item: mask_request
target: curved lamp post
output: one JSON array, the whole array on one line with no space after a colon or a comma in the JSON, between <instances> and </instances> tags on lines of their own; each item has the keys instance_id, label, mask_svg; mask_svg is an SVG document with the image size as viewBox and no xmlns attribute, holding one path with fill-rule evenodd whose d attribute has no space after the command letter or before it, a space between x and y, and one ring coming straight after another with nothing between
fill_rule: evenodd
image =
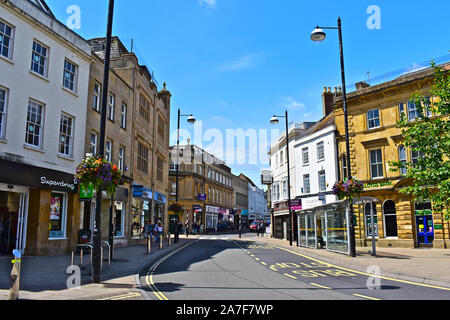
<instances>
[{"instance_id":1,"label":"curved lamp post","mask_svg":"<svg viewBox=\"0 0 450 320\"><path fill-rule=\"evenodd\" d=\"M338 30L339 38L340 55L341 73L343 93L343 108L345 124L346 153L347 164L348 170L347 169L348 177L346 177L350 180L352 179L351 168L350 154L349 131L348 119L346 87L345 72L344 65L343 44L342 35L341 18L339 17L337 21L337 27L321 27L317 26L315 30L311 34L311 41L321 42L326 39L326 34L324 29L331 29ZM349 240L350 254L352 257L356 257L356 250L355 231L353 223L353 205L351 200L349 204L350 208L350 221L348 222L350 225L350 231Z\"/></svg>"},{"instance_id":2,"label":"curved lamp post","mask_svg":"<svg viewBox=\"0 0 450 320\"><path fill-rule=\"evenodd\" d=\"M287 164L288 186L288 201L289 215L289 219L291 231L289 237L290 246L292 246L292 244L294 236L294 229L293 216L291 206L291 195L290 188L291 184L290 179L290 167L289 146L289 127L288 116L288 112L287 109L284 116L277 116L275 115L271 118L270 123L276 125L274 124L279 124L279 121L280 122L278 118L285 118L286 122L286 134L287 156Z\"/></svg>"}]
</instances>

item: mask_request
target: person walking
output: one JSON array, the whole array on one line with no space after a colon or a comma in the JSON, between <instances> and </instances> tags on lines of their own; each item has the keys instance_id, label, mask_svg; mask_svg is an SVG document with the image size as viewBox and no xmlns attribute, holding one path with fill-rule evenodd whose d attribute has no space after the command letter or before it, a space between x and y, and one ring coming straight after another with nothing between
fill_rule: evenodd
<instances>
[{"instance_id":1,"label":"person walking","mask_svg":"<svg viewBox=\"0 0 450 320\"><path fill-rule=\"evenodd\" d=\"M189 219L187 219L185 223L185 231L186 237L188 237L189 231Z\"/></svg>"},{"instance_id":2,"label":"person walking","mask_svg":"<svg viewBox=\"0 0 450 320\"><path fill-rule=\"evenodd\" d=\"M149 220L145 220L144 226L142 234L144 238L144 239L148 239L149 237L150 235L151 237L150 231L151 233L150 225L148 221Z\"/></svg>"},{"instance_id":3,"label":"person walking","mask_svg":"<svg viewBox=\"0 0 450 320\"><path fill-rule=\"evenodd\" d=\"M158 222L155 228L156 228L157 242L161 241L161 237L163 236L163 226L161 222L162 221L158 221Z\"/></svg>"}]
</instances>

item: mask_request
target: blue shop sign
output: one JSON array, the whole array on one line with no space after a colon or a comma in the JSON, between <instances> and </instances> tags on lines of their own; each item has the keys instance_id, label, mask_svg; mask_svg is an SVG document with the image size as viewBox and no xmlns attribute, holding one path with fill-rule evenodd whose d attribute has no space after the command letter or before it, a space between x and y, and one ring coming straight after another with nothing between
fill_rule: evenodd
<instances>
[{"instance_id":1,"label":"blue shop sign","mask_svg":"<svg viewBox=\"0 0 450 320\"><path fill-rule=\"evenodd\" d=\"M132 187L133 193L133 198L140 198L150 200L152 199L152 190L143 186L137 185L133 185L133 189Z\"/></svg>"},{"instance_id":2,"label":"blue shop sign","mask_svg":"<svg viewBox=\"0 0 450 320\"><path fill-rule=\"evenodd\" d=\"M248 210L244 209L243 209L241 213L241 215L246 216L248 216Z\"/></svg>"},{"instance_id":3,"label":"blue shop sign","mask_svg":"<svg viewBox=\"0 0 450 320\"><path fill-rule=\"evenodd\" d=\"M154 200L161 203L165 204L166 202L166 196L157 192L154 192L155 195Z\"/></svg>"}]
</instances>

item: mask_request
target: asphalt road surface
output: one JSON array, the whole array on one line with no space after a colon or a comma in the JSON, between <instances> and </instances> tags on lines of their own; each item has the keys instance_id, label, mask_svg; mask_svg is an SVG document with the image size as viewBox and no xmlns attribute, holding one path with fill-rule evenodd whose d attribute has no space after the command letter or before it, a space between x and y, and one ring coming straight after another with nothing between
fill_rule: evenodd
<instances>
[{"instance_id":1,"label":"asphalt road surface","mask_svg":"<svg viewBox=\"0 0 450 320\"><path fill-rule=\"evenodd\" d=\"M141 282L146 288L148 298L156 300L302 300L450 300L450 289L383 277L375 267L366 273L330 264L302 255L287 248L274 246L264 243L245 241L216 237L206 237L191 243L156 262L141 276Z\"/></svg>"}]
</instances>

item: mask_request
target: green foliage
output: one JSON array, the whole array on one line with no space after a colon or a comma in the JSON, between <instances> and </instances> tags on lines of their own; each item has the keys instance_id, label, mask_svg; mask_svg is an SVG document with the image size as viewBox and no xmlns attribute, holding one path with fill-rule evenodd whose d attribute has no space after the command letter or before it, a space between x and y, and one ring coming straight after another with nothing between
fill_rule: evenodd
<instances>
[{"instance_id":1,"label":"green foliage","mask_svg":"<svg viewBox=\"0 0 450 320\"><path fill-rule=\"evenodd\" d=\"M404 188L400 192L411 196L418 201L429 199L433 203L433 211L442 213L445 219L450 220L450 129L450 78L447 70L432 63L435 73L435 80L431 92L432 102L426 97L414 93L410 101L414 103L417 109L418 117L415 121L408 121L408 117L403 114L397 126L402 129L402 134L404 138L404 146L421 156L415 163L390 162L391 171L397 172L404 168L408 169L405 177L411 179L412 184Z\"/></svg>"}]
</instances>

